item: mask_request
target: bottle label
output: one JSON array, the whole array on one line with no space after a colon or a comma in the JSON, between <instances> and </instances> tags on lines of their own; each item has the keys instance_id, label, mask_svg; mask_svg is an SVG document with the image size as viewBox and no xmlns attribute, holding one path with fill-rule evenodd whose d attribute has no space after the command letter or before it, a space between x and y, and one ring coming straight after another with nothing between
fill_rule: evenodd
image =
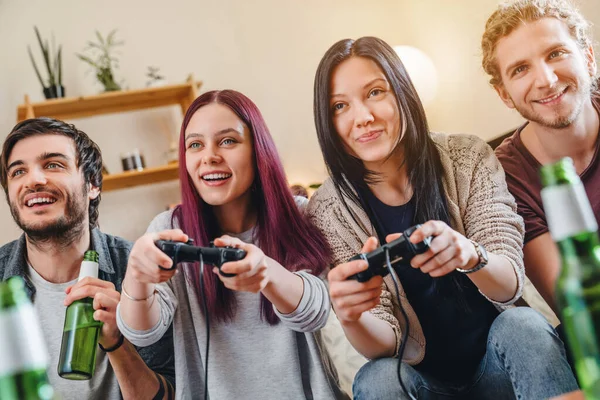
<instances>
[{"instance_id":1,"label":"bottle label","mask_svg":"<svg viewBox=\"0 0 600 400\"><path fill-rule=\"evenodd\" d=\"M549 230L554 241L558 242L572 236L585 232L595 232L598 228L597 222L591 207L583 185L580 181L579 183L550 186L542 189L541 194Z\"/></svg>"},{"instance_id":2,"label":"bottle label","mask_svg":"<svg viewBox=\"0 0 600 400\"><path fill-rule=\"evenodd\" d=\"M38 319L32 304L26 303L9 309L0 311L0 377L32 370L46 369L48 366L48 355L42 332L38 324Z\"/></svg>"},{"instance_id":3,"label":"bottle label","mask_svg":"<svg viewBox=\"0 0 600 400\"><path fill-rule=\"evenodd\" d=\"M98 278L98 270L99 266L97 262L91 261L83 261L81 265L80 270L78 281L80 281L86 277Z\"/></svg>"}]
</instances>

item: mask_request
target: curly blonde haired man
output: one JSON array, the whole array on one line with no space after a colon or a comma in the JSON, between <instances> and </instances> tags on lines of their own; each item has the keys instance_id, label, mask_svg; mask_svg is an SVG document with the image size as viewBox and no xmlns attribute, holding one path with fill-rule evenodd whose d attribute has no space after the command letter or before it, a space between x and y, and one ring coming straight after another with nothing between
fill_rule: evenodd
<instances>
[{"instance_id":1,"label":"curly blonde haired man","mask_svg":"<svg viewBox=\"0 0 600 400\"><path fill-rule=\"evenodd\" d=\"M600 183L600 162L598 158L598 147L600 98L596 92L597 69L592 42L589 23L571 2L564 0L517 0L500 5L487 21L482 40L483 68L491 77L490 82L504 103L521 114L528 121L496 149L496 153L504 168L509 189L516 199L519 212L524 219L526 227L524 253L526 272L528 277L547 303L554 308L554 286L560 267L559 255L549 234L540 196L541 184L538 174L540 166L567 156L573 159L592 203L596 219L600 221L600 192L596 189Z\"/></svg>"}]
</instances>

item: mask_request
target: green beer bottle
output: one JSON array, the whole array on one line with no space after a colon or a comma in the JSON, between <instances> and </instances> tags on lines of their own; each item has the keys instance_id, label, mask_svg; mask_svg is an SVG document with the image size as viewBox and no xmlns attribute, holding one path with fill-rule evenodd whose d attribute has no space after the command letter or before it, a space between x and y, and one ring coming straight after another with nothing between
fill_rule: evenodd
<instances>
[{"instance_id":1,"label":"green beer bottle","mask_svg":"<svg viewBox=\"0 0 600 400\"><path fill-rule=\"evenodd\" d=\"M4 282L0 283L0 400L48 400L53 398L53 390L48 381L46 370L48 366L48 356L42 332L33 306L26 293L23 279L19 277L13 277Z\"/></svg>"},{"instance_id":2,"label":"green beer bottle","mask_svg":"<svg viewBox=\"0 0 600 400\"><path fill-rule=\"evenodd\" d=\"M60 356L58 366L58 375L65 379L76 380L87 380L91 378L94 372L98 339L102 323L93 318L94 311L92 298L85 298L73 302L67 307L64 325ZM98 253L92 250L87 250L84 256L79 275L79 281L87 277L98 278Z\"/></svg>"},{"instance_id":3,"label":"green beer bottle","mask_svg":"<svg viewBox=\"0 0 600 400\"><path fill-rule=\"evenodd\" d=\"M541 170L543 204L550 233L559 250L561 258L561 270L556 285L555 295L566 337L568 347L571 352L579 382L587 399L600 399L600 350L598 333L600 333L600 243L597 232L598 226L583 185L570 158L564 158L555 163L543 166Z\"/></svg>"}]
</instances>

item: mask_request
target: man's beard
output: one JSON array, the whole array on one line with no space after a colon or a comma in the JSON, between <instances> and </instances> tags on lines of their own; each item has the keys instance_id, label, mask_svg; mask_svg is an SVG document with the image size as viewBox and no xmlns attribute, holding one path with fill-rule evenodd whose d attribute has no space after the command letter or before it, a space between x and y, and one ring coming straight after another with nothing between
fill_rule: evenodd
<instances>
[{"instance_id":1,"label":"man's beard","mask_svg":"<svg viewBox=\"0 0 600 400\"><path fill-rule=\"evenodd\" d=\"M65 214L57 219L44 224L30 223L29 224L22 220L17 206L14 201L10 201L10 208L13 218L16 223L25 233L32 244L54 243L58 245L66 247L82 235L87 226L84 226L85 217L88 211L86 207L87 184L84 184L81 193L67 193L66 202ZM49 191L46 187L39 190Z\"/></svg>"},{"instance_id":2,"label":"man's beard","mask_svg":"<svg viewBox=\"0 0 600 400\"><path fill-rule=\"evenodd\" d=\"M545 128L554 129L563 129L567 128L575 121L582 111L585 101L591 97L591 81L589 80L576 90L571 84L566 92L577 90L577 91L573 93L576 101L572 110L568 115L562 116L557 113L553 118L544 117L532 109L519 106L513 101L515 108L523 118L531 122L533 122Z\"/></svg>"}]
</instances>

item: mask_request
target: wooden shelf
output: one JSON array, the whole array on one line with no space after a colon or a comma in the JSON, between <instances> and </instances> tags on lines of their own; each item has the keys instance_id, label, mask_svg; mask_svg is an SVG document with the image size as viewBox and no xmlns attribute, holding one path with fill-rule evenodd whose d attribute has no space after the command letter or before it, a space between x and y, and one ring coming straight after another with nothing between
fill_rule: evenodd
<instances>
[{"instance_id":1,"label":"wooden shelf","mask_svg":"<svg viewBox=\"0 0 600 400\"><path fill-rule=\"evenodd\" d=\"M24 104L17 106L17 122L30 118L43 117L50 117L62 120L68 120L99 115L124 112L173 105L179 105L183 115L198 95L198 89L202 86L202 81L195 81L191 75L185 83L180 84L133 90L115 91L89 96L53 99L32 104L26 94ZM139 185L143 185L178 179L178 163L149 168L142 171L129 171L122 173L104 175L103 192L125 188Z\"/></svg>"},{"instance_id":2,"label":"wooden shelf","mask_svg":"<svg viewBox=\"0 0 600 400\"><path fill-rule=\"evenodd\" d=\"M157 167L147 168L141 171L128 171L119 173L104 175L102 192L104 192L126 188L141 185L152 184L171 180L178 179L178 163L173 163Z\"/></svg>"},{"instance_id":3,"label":"wooden shelf","mask_svg":"<svg viewBox=\"0 0 600 400\"><path fill-rule=\"evenodd\" d=\"M45 116L63 120L75 119L84 117L137 110L172 105L181 105L183 113L196 97L196 90L201 86L202 82L189 82L183 84L133 90L107 92L92 96L53 99L37 103L29 103L26 98L26 103L18 106L17 115L18 122L28 118Z\"/></svg>"}]
</instances>

